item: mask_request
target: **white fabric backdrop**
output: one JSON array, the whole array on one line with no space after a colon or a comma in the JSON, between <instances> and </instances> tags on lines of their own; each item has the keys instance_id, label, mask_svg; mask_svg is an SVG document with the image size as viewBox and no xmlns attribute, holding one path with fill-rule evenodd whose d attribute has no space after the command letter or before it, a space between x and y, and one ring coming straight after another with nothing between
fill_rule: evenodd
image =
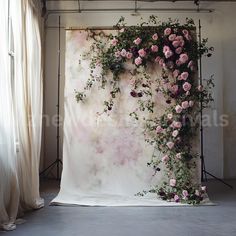
<instances>
[{"instance_id":1,"label":"white fabric backdrop","mask_svg":"<svg viewBox=\"0 0 236 236\"><path fill-rule=\"evenodd\" d=\"M1 58L0 69L1 73L0 84L0 92L1 96L0 105L0 127L1 131L0 136L0 204L0 226L7 230L15 229L15 223L17 215L20 215L24 210L41 208L44 204L39 195L39 175L38 171L39 165L41 138L42 100L42 76L40 22L39 2L31 0L11 0L9 8L10 10L10 23L9 34L13 40L8 45L8 1L0 1L0 7L1 25L4 27L1 35ZM8 54L8 46L13 51L11 60Z\"/></svg>"},{"instance_id":2,"label":"white fabric backdrop","mask_svg":"<svg viewBox=\"0 0 236 236\"><path fill-rule=\"evenodd\" d=\"M96 87L89 94L85 104L77 103L75 99L75 89L82 90L89 75L89 59L85 60L82 55L89 50L89 47L92 43L91 39L87 39L87 31L75 31L67 31L66 38L66 66L65 99L64 140L63 153L63 169L60 193L57 198L53 200L52 204L70 204L89 205L112 206L139 205L167 205L175 203L167 203L157 199L156 195L148 196L145 198L135 197L134 195L141 191L150 189L152 185L160 183L163 173L161 172L153 177L154 170L146 165L150 161L153 151L153 147L146 143L142 131L142 123L135 122L133 118L129 117L129 113L135 109L136 99L130 96L131 87L130 82L131 73L126 73L121 80L122 91L117 103L110 115L104 114L100 117L97 113L103 111L103 101L109 97L109 93L108 89L96 91ZM165 99L161 97L155 97L158 102L158 108L154 115L160 114L166 106ZM160 76L160 69L156 69L152 72L152 76ZM99 69L93 73L99 74ZM157 151L156 155L162 155Z\"/></svg>"}]
</instances>

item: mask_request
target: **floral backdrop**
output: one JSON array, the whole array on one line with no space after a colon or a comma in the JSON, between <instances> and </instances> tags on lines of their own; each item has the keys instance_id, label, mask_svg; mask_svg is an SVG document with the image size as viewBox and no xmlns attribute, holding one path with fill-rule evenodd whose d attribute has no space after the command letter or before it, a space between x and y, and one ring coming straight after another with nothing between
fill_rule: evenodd
<instances>
[{"instance_id":1,"label":"floral backdrop","mask_svg":"<svg viewBox=\"0 0 236 236\"><path fill-rule=\"evenodd\" d=\"M66 84L66 101L73 110L66 111L67 117L71 122L64 129L70 129L72 134L69 138L65 151L70 159L75 158L79 159L74 167L80 172L79 179L73 180L78 186L86 191L99 193L134 194L143 196L147 193L154 193L158 197L164 200L194 204L198 204L203 200L206 193L205 187L200 185L199 172L198 139L199 125L198 114L212 99L209 90L213 85L212 80L208 80L205 87L199 84L197 75L198 59L203 55L210 56L213 49L206 46L207 40L197 43L196 38L196 29L192 20L187 19L185 24L181 24L177 21L159 22L156 17L151 16L148 22L143 22L139 25L126 27L125 21L122 17L113 30L100 30L68 31L67 36L67 80L71 82ZM76 105L74 95L78 103ZM70 118L68 114L73 114Z\"/></svg>"}]
</instances>

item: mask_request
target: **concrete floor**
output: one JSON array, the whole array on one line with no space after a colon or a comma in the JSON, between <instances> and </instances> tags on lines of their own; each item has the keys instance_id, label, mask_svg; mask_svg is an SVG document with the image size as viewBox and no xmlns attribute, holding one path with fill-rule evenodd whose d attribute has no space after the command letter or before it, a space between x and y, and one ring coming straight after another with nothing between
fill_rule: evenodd
<instances>
[{"instance_id":1,"label":"concrete floor","mask_svg":"<svg viewBox=\"0 0 236 236\"><path fill-rule=\"evenodd\" d=\"M46 204L45 208L26 214L24 218L27 222L21 225L18 225L16 230L11 232L0 232L1 235L14 236L84 236L178 236L236 236L236 181L229 181L234 187L234 191L218 182L212 181L208 182L208 190L211 200L218 204L217 206L183 207L89 207L79 207L48 206L49 201L53 198L58 190L58 186L53 182L42 183L42 195L45 199Z\"/></svg>"}]
</instances>

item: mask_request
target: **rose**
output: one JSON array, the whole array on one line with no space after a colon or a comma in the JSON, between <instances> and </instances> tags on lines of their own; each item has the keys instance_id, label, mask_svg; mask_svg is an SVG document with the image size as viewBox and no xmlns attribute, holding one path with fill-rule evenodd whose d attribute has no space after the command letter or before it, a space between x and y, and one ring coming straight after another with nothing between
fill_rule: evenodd
<instances>
[{"instance_id":1,"label":"rose","mask_svg":"<svg viewBox=\"0 0 236 236\"><path fill-rule=\"evenodd\" d=\"M156 133L158 133L158 134L162 132L163 130L164 129L160 126L157 126L156 129Z\"/></svg>"},{"instance_id":2,"label":"rose","mask_svg":"<svg viewBox=\"0 0 236 236\"><path fill-rule=\"evenodd\" d=\"M180 197L177 195L174 196L174 201L177 202L181 201L180 200Z\"/></svg>"},{"instance_id":3,"label":"rose","mask_svg":"<svg viewBox=\"0 0 236 236\"><path fill-rule=\"evenodd\" d=\"M164 60L162 59L159 60L159 65L162 66L164 66Z\"/></svg>"},{"instance_id":4,"label":"rose","mask_svg":"<svg viewBox=\"0 0 236 236\"><path fill-rule=\"evenodd\" d=\"M181 128L182 127L182 123L178 121L174 121L173 124L174 127L177 128Z\"/></svg>"},{"instance_id":5,"label":"rose","mask_svg":"<svg viewBox=\"0 0 236 236\"><path fill-rule=\"evenodd\" d=\"M206 188L207 190L206 186L202 186L201 189L203 192L206 192Z\"/></svg>"},{"instance_id":6,"label":"rose","mask_svg":"<svg viewBox=\"0 0 236 236\"><path fill-rule=\"evenodd\" d=\"M180 71L176 69L175 71L174 69L173 76L175 78L177 78L180 72L178 72Z\"/></svg>"},{"instance_id":7,"label":"rose","mask_svg":"<svg viewBox=\"0 0 236 236\"><path fill-rule=\"evenodd\" d=\"M158 36L156 32L152 37L152 39L156 41L158 38Z\"/></svg>"},{"instance_id":8,"label":"rose","mask_svg":"<svg viewBox=\"0 0 236 236\"><path fill-rule=\"evenodd\" d=\"M189 105L188 101L183 101L181 105L183 109L187 109L189 106Z\"/></svg>"},{"instance_id":9,"label":"rose","mask_svg":"<svg viewBox=\"0 0 236 236\"><path fill-rule=\"evenodd\" d=\"M182 157L181 153L177 153L176 156L176 157L179 161Z\"/></svg>"},{"instance_id":10,"label":"rose","mask_svg":"<svg viewBox=\"0 0 236 236\"><path fill-rule=\"evenodd\" d=\"M120 57L120 53L121 55L120 51L116 51L115 53L115 57L118 57L116 58Z\"/></svg>"},{"instance_id":11,"label":"rose","mask_svg":"<svg viewBox=\"0 0 236 236\"><path fill-rule=\"evenodd\" d=\"M161 58L162 57L157 56L155 59L155 62L159 63L159 62Z\"/></svg>"},{"instance_id":12,"label":"rose","mask_svg":"<svg viewBox=\"0 0 236 236\"><path fill-rule=\"evenodd\" d=\"M127 52L126 51L125 49L122 49L120 54L122 57L126 57Z\"/></svg>"},{"instance_id":13,"label":"rose","mask_svg":"<svg viewBox=\"0 0 236 236\"><path fill-rule=\"evenodd\" d=\"M171 120L173 117L173 113L172 115L171 113L167 115L167 118Z\"/></svg>"},{"instance_id":14,"label":"rose","mask_svg":"<svg viewBox=\"0 0 236 236\"><path fill-rule=\"evenodd\" d=\"M166 144L169 149L172 149L174 147L174 143L170 141L168 142L166 143L168 144Z\"/></svg>"},{"instance_id":15,"label":"rose","mask_svg":"<svg viewBox=\"0 0 236 236\"><path fill-rule=\"evenodd\" d=\"M174 123L174 127L177 128L181 128L182 127L182 123L178 121L175 121Z\"/></svg>"},{"instance_id":16,"label":"rose","mask_svg":"<svg viewBox=\"0 0 236 236\"><path fill-rule=\"evenodd\" d=\"M171 187L175 187L176 185L176 179L170 179L169 184Z\"/></svg>"},{"instance_id":17,"label":"rose","mask_svg":"<svg viewBox=\"0 0 236 236\"><path fill-rule=\"evenodd\" d=\"M141 57L145 57L146 55L146 51L144 49L140 49L138 52L139 56Z\"/></svg>"},{"instance_id":18,"label":"rose","mask_svg":"<svg viewBox=\"0 0 236 236\"><path fill-rule=\"evenodd\" d=\"M132 53L128 52L126 54L126 58L129 59L131 59L133 55Z\"/></svg>"},{"instance_id":19,"label":"rose","mask_svg":"<svg viewBox=\"0 0 236 236\"><path fill-rule=\"evenodd\" d=\"M182 72L180 76L182 80L186 80L188 78L189 74L188 72Z\"/></svg>"},{"instance_id":20,"label":"rose","mask_svg":"<svg viewBox=\"0 0 236 236\"><path fill-rule=\"evenodd\" d=\"M114 46L116 46L118 42L119 41L115 38L114 37L111 41L111 44Z\"/></svg>"},{"instance_id":21,"label":"rose","mask_svg":"<svg viewBox=\"0 0 236 236\"><path fill-rule=\"evenodd\" d=\"M126 30L123 28L119 30L121 31L120 32L122 33Z\"/></svg>"},{"instance_id":22,"label":"rose","mask_svg":"<svg viewBox=\"0 0 236 236\"><path fill-rule=\"evenodd\" d=\"M186 92L190 90L192 86L191 85L190 83L186 82L183 84L183 90Z\"/></svg>"},{"instance_id":23,"label":"rose","mask_svg":"<svg viewBox=\"0 0 236 236\"><path fill-rule=\"evenodd\" d=\"M164 53L166 58L170 58L173 54L174 53L170 50L169 50Z\"/></svg>"},{"instance_id":24,"label":"rose","mask_svg":"<svg viewBox=\"0 0 236 236\"><path fill-rule=\"evenodd\" d=\"M180 42L176 40L172 42L173 47L177 48L180 44Z\"/></svg>"},{"instance_id":25,"label":"rose","mask_svg":"<svg viewBox=\"0 0 236 236\"><path fill-rule=\"evenodd\" d=\"M133 42L137 45L139 45L142 41L142 39L138 37L139 38L136 38Z\"/></svg>"},{"instance_id":26,"label":"rose","mask_svg":"<svg viewBox=\"0 0 236 236\"><path fill-rule=\"evenodd\" d=\"M172 133L173 138L174 137L177 137L179 133L179 131L178 130L174 130Z\"/></svg>"},{"instance_id":27,"label":"rose","mask_svg":"<svg viewBox=\"0 0 236 236\"><path fill-rule=\"evenodd\" d=\"M137 57L135 60L135 63L138 67L138 65L142 64L142 58L141 57Z\"/></svg>"},{"instance_id":28,"label":"rose","mask_svg":"<svg viewBox=\"0 0 236 236\"><path fill-rule=\"evenodd\" d=\"M193 65L193 61L192 60L190 61L189 62L187 66L189 68L191 68Z\"/></svg>"},{"instance_id":29,"label":"rose","mask_svg":"<svg viewBox=\"0 0 236 236\"><path fill-rule=\"evenodd\" d=\"M193 107L194 103L195 102L191 100L190 102L189 100L189 106L192 107Z\"/></svg>"},{"instance_id":30,"label":"rose","mask_svg":"<svg viewBox=\"0 0 236 236\"><path fill-rule=\"evenodd\" d=\"M175 108L176 113L181 113L182 111L182 107L179 105L178 104Z\"/></svg>"},{"instance_id":31,"label":"rose","mask_svg":"<svg viewBox=\"0 0 236 236\"><path fill-rule=\"evenodd\" d=\"M174 85L170 87L170 91L174 94L176 94L178 91L178 85Z\"/></svg>"},{"instance_id":32,"label":"rose","mask_svg":"<svg viewBox=\"0 0 236 236\"><path fill-rule=\"evenodd\" d=\"M188 30L184 29L183 31L182 29L183 34L185 35L189 34Z\"/></svg>"},{"instance_id":33,"label":"rose","mask_svg":"<svg viewBox=\"0 0 236 236\"><path fill-rule=\"evenodd\" d=\"M187 198L189 195L188 191L186 190L184 190L182 191L183 199L187 199Z\"/></svg>"},{"instance_id":34,"label":"rose","mask_svg":"<svg viewBox=\"0 0 236 236\"><path fill-rule=\"evenodd\" d=\"M195 190L195 194L196 196L200 196L200 191L199 190Z\"/></svg>"},{"instance_id":35,"label":"rose","mask_svg":"<svg viewBox=\"0 0 236 236\"><path fill-rule=\"evenodd\" d=\"M178 41L181 42L179 44L182 48L184 46L185 42L184 40L183 40Z\"/></svg>"},{"instance_id":36,"label":"rose","mask_svg":"<svg viewBox=\"0 0 236 236\"><path fill-rule=\"evenodd\" d=\"M164 35L168 36L169 35L171 34L171 28L166 28L164 31Z\"/></svg>"},{"instance_id":37,"label":"rose","mask_svg":"<svg viewBox=\"0 0 236 236\"><path fill-rule=\"evenodd\" d=\"M169 159L168 155L166 155L162 157L162 162L165 163L169 161Z\"/></svg>"},{"instance_id":38,"label":"rose","mask_svg":"<svg viewBox=\"0 0 236 236\"><path fill-rule=\"evenodd\" d=\"M158 52L158 46L156 45L152 45L151 48L152 52Z\"/></svg>"},{"instance_id":39,"label":"rose","mask_svg":"<svg viewBox=\"0 0 236 236\"><path fill-rule=\"evenodd\" d=\"M170 51L170 47L168 46L164 46L163 49L163 53L168 52L166 51Z\"/></svg>"},{"instance_id":40,"label":"rose","mask_svg":"<svg viewBox=\"0 0 236 236\"><path fill-rule=\"evenodd\" d=\"M176 34L173 34L169 35L168 39L170 40L168 41L174 41L176 37Z\"/></svg>"},{"instance_id":41,"label":"rose","mask_svg":"<svg viewBox=\"0 0 236 236\"><path fill-rule=\"evenodd\" d=\"M183 47L179 47L175 50L176 54L181 54L183 49L181 48Z\"/></svg>"},{"instance_id":42,"label":"rose","mask_svg":"<svg viewBox=\"0 0 236 236\"><path fill-rule=\"evenodd\" d=\"M188 55L185 53L181 54L180 55L179 61L183 64L186 63L189 59Z\"/></svg>"}]
</instances>

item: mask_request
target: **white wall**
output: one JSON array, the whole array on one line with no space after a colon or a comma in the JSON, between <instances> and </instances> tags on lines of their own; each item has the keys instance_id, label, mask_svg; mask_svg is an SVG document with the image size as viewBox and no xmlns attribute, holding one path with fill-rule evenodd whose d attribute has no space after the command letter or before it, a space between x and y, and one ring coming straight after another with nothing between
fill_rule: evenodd
<instances>
[{"instance_id":1,"label":"white wall","mask_svg":"<svg viewBox=\"0 0 236 236\"><path fill-rule=\"evenodd\" d=\"M203 77L207 78L214 73L215 84L214 95L215 100L211 109L204 112L211 115L213 125L204 129L204 147L206 167L209 172L220 177L231 178L236 176L235 165L236 167L236 160L234 157L236 153L236 145L233 144L236 139L236 125L234 125L236 120L236 107L234 103L236 99L234 93L236 68L235 64L236 48L235 40L236 34L236 20L235 15L236 7L236 3L204 3L205 7L216 9L214 13L142 13L141 15L144 19L153 14L158 15L160 19L175 18L182 20L187 17L193 18L197 24L199 19L201 19L202 29L202 35L209 38L209 44L215 48L214 55L209 59L203 58ZM45 97L44 108L45 114L52 118L56 114L57 94L57 77L58 29L49 27L58 26L58 15L49 15L46 23L47 27L46 31L45 72ZM135 24L139 22L141 16L131 16L131 14L126 12L89 13L61 14L62 27L109 26L116 24L120 16L124 16L129 24ZM45 167L53 161L56 157L56 128L52 124L45 127L44 142L44 165ZM194 8L194 3L144 3L139 3L140 7L181 7ZM225 113L228 114L230 123L227 127L223 128L214 124L214 117ZM48 7L52 9L66 8L69 9L77 7L76 2L65 2L63 3L49 2ZM62 29L61 36L62 41L61 62L62 85L64 84L64 64L65 42L65 31ZM109 7L133 7L133 3L128 1L109 3ZM106 2L93 3L84 3L80 6L89 8L100 7L107 7ZM62 86L60 96L62 106L63 104L63 86Z\"/></svg>"}]
</instances>

